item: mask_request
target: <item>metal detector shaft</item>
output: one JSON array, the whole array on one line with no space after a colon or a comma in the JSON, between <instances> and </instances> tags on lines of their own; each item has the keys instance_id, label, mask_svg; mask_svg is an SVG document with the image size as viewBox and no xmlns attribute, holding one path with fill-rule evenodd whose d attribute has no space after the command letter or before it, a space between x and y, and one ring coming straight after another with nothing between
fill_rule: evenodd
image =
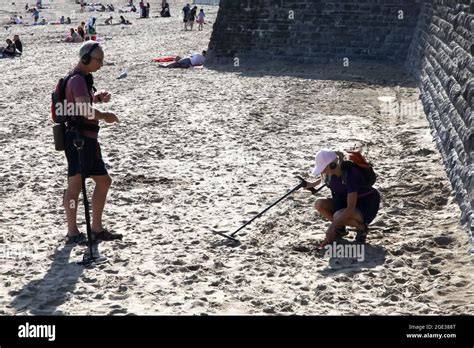
<instances>
[{"instance_id":1,"label":"metal detector shaft","mask_svg":"<svg viewBox=\"0 0 474 348\"><path fill-rule=\"evenodd\" d=\"M302 182L296 186L269 206L246 223L230 235L232 237L238 232L255 220L261 216L271 208L293 193L294 192L305 186L307 184L304 182Z\"/></svg>"}]
</instances>

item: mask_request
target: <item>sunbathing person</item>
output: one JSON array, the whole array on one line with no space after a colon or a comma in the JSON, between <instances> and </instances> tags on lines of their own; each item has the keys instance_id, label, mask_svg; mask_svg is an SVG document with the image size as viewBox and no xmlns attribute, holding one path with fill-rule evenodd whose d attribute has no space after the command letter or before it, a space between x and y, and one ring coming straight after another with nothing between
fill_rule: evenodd
<instances>
[{"instance_id":1,"label":"sunbathing person","mask_svg":"<svg viewBox=\"0 0 474 348\"><path fill-rule=\"evenodd\" d=\"M105 20L105 25L111 25L113 20L113 18L111 15L109 18Z\"/></svg>"},{"instance_id":2,"label":"sunbathing person","mask_svg":"<svg viewBox=\"0 0 474 348\"><path fill-rule=\"evenodd\" d=\"M6 39L7 46L4 48L0 48L0 53L2 58L13 57L15 56L16 50L14 43L10 39Z\"/></svg>"},{"instance_id":3,"label":"sunbathing person","mask_svg":"<svg viewBox=\"0 0 474 348\"><path fill-rule=\"evenodd\" d=\"M195 53L190 56L185 58L177 57L176 56L175 62L172 63L168 65L159 65L160 67L165 68L188 68L201 65L205 62L205 58L207 51L203 50L201 54Z\"/></svg>"},{"instance_id":4,"label":"sunbathing person","mask_svg":"<svg viewBox=\"0 0 474 348\"><path fill-rule=\"evenodd\" d=\"M74 30L74 28L70 28L70 34L66 37L65 41L67 42L71 42L73 43L78 42L82 42L83 40L83 39L79 33Z\"/></svg>"}]
</instances>

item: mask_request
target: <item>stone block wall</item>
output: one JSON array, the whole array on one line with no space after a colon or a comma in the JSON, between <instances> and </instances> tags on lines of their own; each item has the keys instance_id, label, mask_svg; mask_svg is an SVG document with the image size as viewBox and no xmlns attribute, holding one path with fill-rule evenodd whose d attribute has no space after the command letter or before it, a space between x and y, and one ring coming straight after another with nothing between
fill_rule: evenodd
<instances>
[{"instance_id":1,"label":"stone block wall","mask_svg":"<svg viewBox=\"0 0 474 348\"><path fill-rule=\"evenodd\" d=\"M236 57L241 58L245 57L274 59L289 58L293 61L340 61L344 58L360 60L383 60L403 61L407 55L417 21L420 5L418 0L221 0L219 12L211 39L209 50L211 58L223 60Z\"/></svg>"},{"instance_id":2,"label":"stone block wall","mask_svg":"<svg viewBox=\"0 0 474 348\"><path fill-rule=\"evenodd\" d=\"M474 234L474 119L473 111L474 85L474 0L425 0L422 4L421 13L415 33L406 62L406 67L418 78L425 112L429 121L438 148L442 154L446 165L448 174L456 193L456 198L462 210L462 222L467 224L473 236Z\"/></svg>"}]
</instances>

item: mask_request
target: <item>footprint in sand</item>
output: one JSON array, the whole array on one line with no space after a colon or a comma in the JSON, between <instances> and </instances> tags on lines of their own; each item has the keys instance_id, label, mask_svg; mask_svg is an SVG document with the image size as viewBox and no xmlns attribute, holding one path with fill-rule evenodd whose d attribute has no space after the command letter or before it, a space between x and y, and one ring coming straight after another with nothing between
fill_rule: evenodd
<instances>
[{"instance_id":1,"label":"footprint in sand","mask_svg":"<svg viewBox=\"0 0 474 348\"><path fill-rule=\"evenodd\" d=\"M453 242L453 238L444 236L442 236L434 238L434 242L439 246L447 246Z\"/></svg>"}]
</instances>

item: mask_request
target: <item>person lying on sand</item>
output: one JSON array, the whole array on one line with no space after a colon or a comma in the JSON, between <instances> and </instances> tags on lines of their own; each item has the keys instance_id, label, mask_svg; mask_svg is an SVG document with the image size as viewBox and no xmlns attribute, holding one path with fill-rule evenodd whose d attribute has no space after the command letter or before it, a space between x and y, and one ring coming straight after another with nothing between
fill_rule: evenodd
<instances>
[{"instance_id":1,"label":"person lying on sand","mask_svg":"<svg viewBox=\"0 0 474 348\"><path fill-rule=\"evenodd\" d=\"M347 235L346 226L355 227L357 232L355 241L359 243L365 243L368 231L368 226L374 219L378 213L380 201L380 196L379 192L368 184L364 174L360 168L356 166L348 164L344 159L344 154L329 150L323 149L318 151L315 158L316 162L316 166L313 171L313 175L320 175L323 177L312 183L308 182L305 188L308 189L318 186L323 180L331 190L332 198L320 199L316 200L315 205L315 209L323 216L331 222L329 227L326 232L326 238L321 247L332 242L338 238Z\"/></svg>"},{"instance_id":2,"label":"person lying on sand","mask_svg":"<svg viewBox=\"0 0 474 348\"><path fill-rule=\"evenodd\" d=\"M159 67L164 68L189 68L193 66L197 66L202 65L205 61L205 57L207 53L208 52L204 50L201 54L195 53L190 56L185 58L177 57L176 56L175 62L171 63L172 64L166 65L160 64Z\"/></svg>"}]
</instances>

